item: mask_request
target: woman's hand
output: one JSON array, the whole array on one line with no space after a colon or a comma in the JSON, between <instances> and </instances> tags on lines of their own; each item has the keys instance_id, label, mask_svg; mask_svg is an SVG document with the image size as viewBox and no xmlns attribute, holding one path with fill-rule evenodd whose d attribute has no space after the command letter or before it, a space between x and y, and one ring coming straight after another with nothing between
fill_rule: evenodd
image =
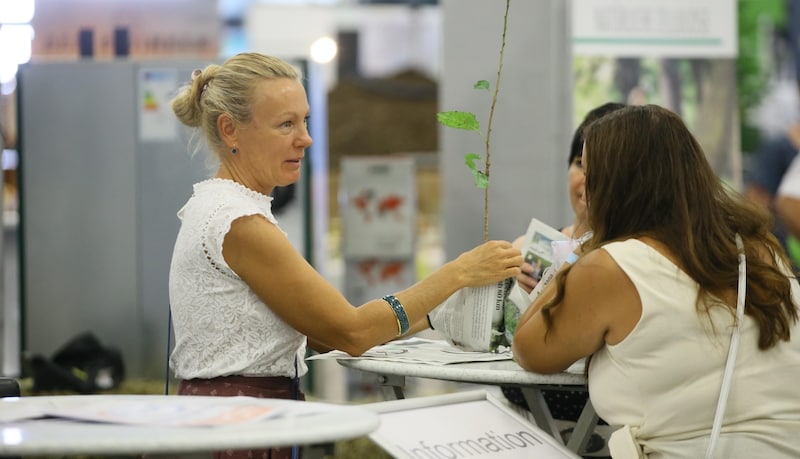
<instances>
[{"instance_id":1,"label":"woman's hand","mask_svg":"<svg viewBox=\"0 0 800 459\"><path fill-rule=\"evenodd\" d=\"M517 276L516 280L520 287L529 294L538 283L538 279L532 275L535 270L534 266L529 263L523 261L521 267L521 271ZM525 235L521 235L512 243L513 247L521 252L521 249L525 239Z\"/></svg>"},{"instance_id":2,"label":"woman's hand","mask_svg":"<svg viewBox=\"0 0 800 459\"><path fill-rule=\"evenodd\" d=\"M539 281L538 279L532 276L532 274L534 271L534 267L529 263L524 262L521 266L521 272L517 276L517 282L520 287L525 291L530 294L534 288L535 288Z\"/></svg>"},{"instance_id":3,"label":"woman's hand","mask_svg":"<svg viewBox=\"0 0 800 459\"><path fill-rule=\"evenodd\" d=\"M515 248L508 241L488 241L477 247L462 254L452 263L460 269L464 285L469 287L486 285L498 282L506 278L518 276L521 271L520 267L523 262L523 258L519 250Z\"/></svg>"}]
</instances>

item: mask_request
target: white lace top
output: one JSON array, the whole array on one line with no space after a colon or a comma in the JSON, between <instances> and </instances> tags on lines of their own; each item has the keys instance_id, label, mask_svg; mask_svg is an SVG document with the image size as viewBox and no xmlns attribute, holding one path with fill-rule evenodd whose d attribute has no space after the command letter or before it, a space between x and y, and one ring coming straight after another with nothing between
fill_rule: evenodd
<instances>
[{"instance_id":1,"label":"white lace top","mask_svg":"<svg viewBox=\"0 0 800 459\"><path fill-rule=\"evenodd\" d=\"M194 185L194 193L178 215L182 222L174 248L169 277L169 293L175 337L175 347L170 358L170 365L178 379L207 378L229 375L264 376L302 376L308 370L304 360L306 348L306 337L288 325L271 310L228 265L222 255L223 240L235 219L250 215L262 215L277 226L277 222L271 212L271 197L253 191L233 181L220 179L210 179Z\"/></svg>"}]
</instances>

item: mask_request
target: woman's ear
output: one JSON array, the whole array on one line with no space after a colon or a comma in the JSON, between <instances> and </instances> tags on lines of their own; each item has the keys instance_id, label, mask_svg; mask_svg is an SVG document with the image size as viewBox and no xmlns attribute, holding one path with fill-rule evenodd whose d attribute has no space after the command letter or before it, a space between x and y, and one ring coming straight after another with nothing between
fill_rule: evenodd
<instances>
[{"instance_id":1,"label":"woman's ear","mask_svg":"<svg viewBox=\"0 0 800 459\"><path fill-rule=\"evenodd\" d=\"M236 144L237 130L235 122L227 113L223 113L217 117L217 127L221 138L228 147L231 147Z\"/></svg>"}]
</instances>

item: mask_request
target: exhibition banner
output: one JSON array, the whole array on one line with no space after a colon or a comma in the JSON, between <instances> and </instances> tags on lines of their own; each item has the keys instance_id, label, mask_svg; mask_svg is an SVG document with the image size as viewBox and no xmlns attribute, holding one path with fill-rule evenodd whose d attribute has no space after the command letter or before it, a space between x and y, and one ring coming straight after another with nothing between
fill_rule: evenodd
<instances>
[{"instance_id":1,"label":"exhibition banner","mask_svg":"<svg viewBox=\"0 0 800 459\"><path fill-rule=\"evenodd\" d=\"M682 57L735 57L737 53L737 6L734 0L572 0L572 30L574 51L575 55L592 55Z\"/></svg>"}]
</instances>

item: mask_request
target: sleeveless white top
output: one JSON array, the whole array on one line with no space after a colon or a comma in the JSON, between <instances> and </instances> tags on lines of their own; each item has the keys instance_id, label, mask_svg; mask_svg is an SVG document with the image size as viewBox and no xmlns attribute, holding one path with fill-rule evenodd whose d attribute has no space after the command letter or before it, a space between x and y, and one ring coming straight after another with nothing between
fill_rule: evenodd
<instances>
[{"instance_id":1,"label":"sleeveless white top","mask_svg":"<svg viewBox=\"0 0 800 459\"><path fill-rule=\"evenodd\" d=\"M605 346L592 357L589 372L589 387L591 400L598 414L612 426L628 426L649 458L702 458L706 451L722 380L734 315L728 308L712 307L710 317L698 312L696 306L698 285L679 268L653 248L636 239L606 244L604 248L632 281L642 300L642 317L630 334L618 344ZM747 314L743 321L741 339L722 430L715 457L724 458L799 458L800 452L800 326L792 327L792 342L782 342L767 351L760 351L757 346L759 331L756 323ZM800 288L793 277L791 283L795 302L800 305Z\"/></svg>"},{"instance_id":2,"label":"sleeveless white top","mask_svg":"<svg viewBox=\"0 0 800 459\"><path fill-rule=\"evenodd\" d=\"M169 293L175 337L175 346L170 358L170 366L179 379L204 378L232 375L259 376L302 376L308 370L305 363L306 337L281 320L228 265L222 255L223 240L235 219L250 215L261 215L277 226L277 222L271 212L271 197L253 191L231 180L211 179L193 185L194 193L178 214L182 224L175 243L169 278Z\"/></svg>"}]
</instances>

